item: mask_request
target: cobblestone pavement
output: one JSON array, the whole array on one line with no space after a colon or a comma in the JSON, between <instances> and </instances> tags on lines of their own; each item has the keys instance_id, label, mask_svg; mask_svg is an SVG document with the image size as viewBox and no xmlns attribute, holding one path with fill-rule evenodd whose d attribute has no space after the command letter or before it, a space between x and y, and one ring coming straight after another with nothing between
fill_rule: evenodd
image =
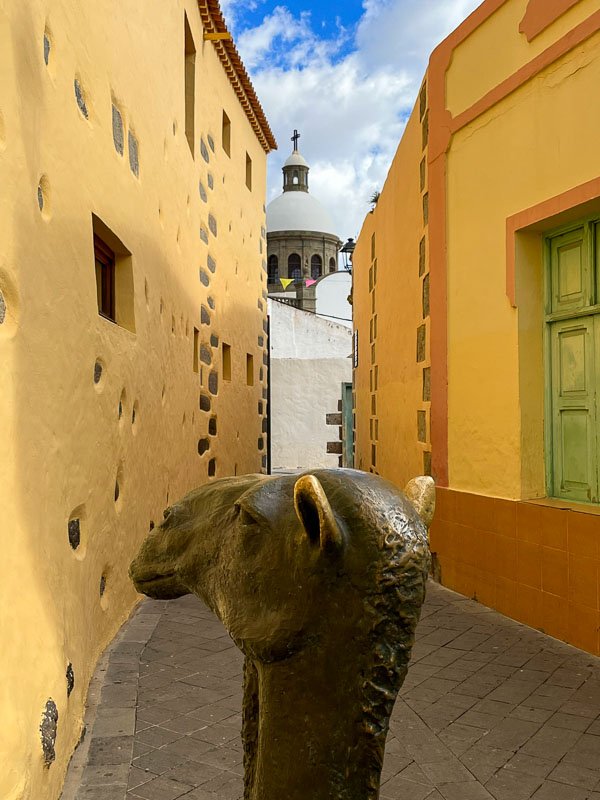
<instances>
[{"instance_id":1,"label":"cobblestone pavement","mask_svg":"<svg viewBox=\"0 0 600 800\"><path fill-rule=\"evenodd\" d=\"M600 800L600 660L555 640L436 585L430 584L408 675L391 719L382 779L381 800L527 800ZM170 602L145 601L123 630L100 667L102 685L92 687L93 718L88 720L89 734L73 760L63 796L65 800L235 800L242 797L241 701L242 657L211 613L193 596Z\"/></svg>"}]
</instances>

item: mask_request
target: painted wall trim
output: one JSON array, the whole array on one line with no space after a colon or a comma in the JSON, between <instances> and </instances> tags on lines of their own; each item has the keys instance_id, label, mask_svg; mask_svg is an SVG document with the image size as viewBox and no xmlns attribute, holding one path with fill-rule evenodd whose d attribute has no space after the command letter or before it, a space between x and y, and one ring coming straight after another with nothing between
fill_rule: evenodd
<instances>
[{"instance_id":1,"label":"painted wall trim","mask_svg":"<svg viewBox=\"0 0 600 800\"><path fill-rule=\"evenodd\" d=\"M579 2L579 0L530 0L523 18L519 26L519 32L524 33L529 43L568 10Z\"/></svg>"},{"instance_id":2,"label":"painted wall trim","mask_svg":"<svg viewBox=\"0 0 600 800\"><path fill-rule=\"evenodd\" d=\"M564 212L600 198L600 176L521 211L507 218L506 223L506 294L512 306L517 308L516 291L515 235L518 231L528 227L542 222Z\"/></svg>"}]
</instances>

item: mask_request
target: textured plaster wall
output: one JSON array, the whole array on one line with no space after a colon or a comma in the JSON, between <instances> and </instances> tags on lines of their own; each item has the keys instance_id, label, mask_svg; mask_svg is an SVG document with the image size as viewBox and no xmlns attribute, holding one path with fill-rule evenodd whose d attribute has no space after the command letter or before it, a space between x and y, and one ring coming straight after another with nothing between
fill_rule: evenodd
<instances>
[{"instance_id":1,"label":"textured plaster wall","mask_svg":"<svg viewBox=\"0 0 600 800\"><path fill-rule=\"evenodd\" d=\"M2 516L2 579L0 583L0 707L0 796L5 800L53 800L58 797L68 761L79 738L86 691L96 660L138 599L127 577L127 567L153 521L160 521L164 506L209 477L260 470L265 446L263 428L266 371L263 362L266 275L262 269L266 159L211 44L204 41L196 2L145 0L79 4L76 14L68 1L14 3L0 0L0 359L2 363L0 489ZM92 212L102 219L131 252L134 333L98 316L92 240ZM184 8L196 43L195 160L185 137L183 50ZM231 159L219 147L223 107L232 123ZM232 346L232 381L221 380L220 348L223 340ZM198 328L201 348L198 374L193 369L194 328ZM246 151L253 160L253 192L245 186ZM246 353L254 358L254 386L246 386ZM45 716L46 754L39 729Z\"/></svg>"},{"instance_id":2,"label":"textured plaster wall","mask_svg":"<svg viewBox=\"0 0 600 800\"><path fill-rule=\"evenodd\" d=\"M544 496L543 403L544 382L541 313L543 309L541 249L541 232L533 239L519 241L517 249L517 309L512 308L506 293L506 218L600 175L600 157L594 132L600 123L599 105L588 102L600 78L600 35L596 34L454 136L448 159L448 302L449 462L450 486L461 490L510 498ZM519 35L515 29L502 49L510 49ZM531 324L536 319L539 323L536 336Z\"/></svg>"},{"instance_id":3,"label":"textured plaster wall","mask_svg":"<svg viewBox=\"0 0 600 800\"><path fill-rule=\"evenodd\" d=\"M338 412L338 402L342 396L342 383L351 381L351 331L346 327L269 299L271 335L271 424L272 470L338 466L338 454L327 454L327 442L338 440L338 427L327 423L325 415Z\"/></svg>"}]
</instances>

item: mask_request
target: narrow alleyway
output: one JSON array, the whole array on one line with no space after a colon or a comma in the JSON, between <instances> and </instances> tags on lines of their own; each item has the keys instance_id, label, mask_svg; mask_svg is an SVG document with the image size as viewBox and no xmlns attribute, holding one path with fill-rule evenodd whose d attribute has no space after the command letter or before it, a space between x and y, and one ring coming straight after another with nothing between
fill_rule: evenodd
<instances>
[{"instance_id":1,"label":"narrow alleyway","mask_svg":"<svg viewBox=\"0 0 600 800\"><path fill-rule=\"evenodd\" d=\"M381 800L527 800L600 800L600 660L515 622L434 584L430 585L411 666L391 721L381 788ZM87 736L73 759L62 800L236 800L242 797L241 700L242 657L211 613L193 596L170 602L144 601L100 664L91 692Z\"/></svg>"}]
</instances>

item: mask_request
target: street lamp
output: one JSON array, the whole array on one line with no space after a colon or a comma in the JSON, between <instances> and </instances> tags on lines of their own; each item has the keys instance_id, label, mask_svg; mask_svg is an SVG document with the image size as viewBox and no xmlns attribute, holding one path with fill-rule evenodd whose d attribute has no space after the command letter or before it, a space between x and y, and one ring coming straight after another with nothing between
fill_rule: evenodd
<instances>
[{"instance_id":1,"label":"street lamp","mask_svg":"<svg viewBox=\"0 0 600 800\"><path fill-rule=\"evenodd\" d=\"M346 242L342 247L340 251L343 255L343 266L344 270L350 272L352 268L352 255L355 248L356 244L353 238L349 238Z\"/></svg>"}]
</instances>

